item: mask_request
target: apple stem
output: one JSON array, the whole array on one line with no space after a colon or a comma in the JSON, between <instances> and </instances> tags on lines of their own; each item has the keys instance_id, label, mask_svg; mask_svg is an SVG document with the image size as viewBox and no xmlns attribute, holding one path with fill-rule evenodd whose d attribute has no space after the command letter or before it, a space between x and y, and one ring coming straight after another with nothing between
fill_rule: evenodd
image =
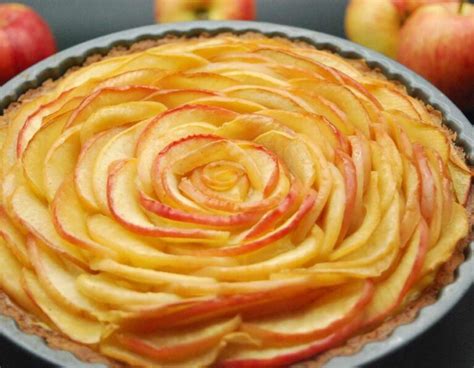
<instances>
[{"instance_id":1,"label":"apple stem","mask_svg":"<svg viewBox=\"0 0 474 368\"><path fill-rule=\"evenodd\" d=\"M459 1L458 14L462 14L462 10L464 5L466 1L467 0L461 0Z\"/></svg>"}]
</instances>

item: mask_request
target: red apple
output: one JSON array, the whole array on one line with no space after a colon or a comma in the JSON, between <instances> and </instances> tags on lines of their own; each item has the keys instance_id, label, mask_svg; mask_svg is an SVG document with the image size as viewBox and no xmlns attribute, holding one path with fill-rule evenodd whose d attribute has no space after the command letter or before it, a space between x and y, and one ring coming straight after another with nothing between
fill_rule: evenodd
<instances>
[{"instance_id":1,"label":"red apple","mask_svg":"<svg viewBox=\"0 0 474 368\"><path fill-rule=\"evenodd\" d=\"M255 17L255 5L254 0L155 0L155 17L158 22L163 22L189 21L202 19L219 20L253 20Z\"/></svg>"},{"instance_id":2,"label":"red apple","mask_svg":"<svg viewBox=\"0 0 474 368\"><path fill-rule=\"evenodd\" d=\"M47 24L35 11L28 7L20 4L10 3L5 4L0 4L0 85L31 65L56 52L56 50L54 38Z\"/></svg>"},{"instance_id":3,"label":"red apple","mask_svg":"<svg viewBox=\"0 0 474 368\"><path fill-rule=\"evenodd\" d=\"M399 61L427 79L449 96L460 108L474 111L474 6L466 3L461 6L452 2L452 4L438 4L421 7L411 16L403 27L400 34L400 42L397 57Z\"/></svg>"}]
</instances>

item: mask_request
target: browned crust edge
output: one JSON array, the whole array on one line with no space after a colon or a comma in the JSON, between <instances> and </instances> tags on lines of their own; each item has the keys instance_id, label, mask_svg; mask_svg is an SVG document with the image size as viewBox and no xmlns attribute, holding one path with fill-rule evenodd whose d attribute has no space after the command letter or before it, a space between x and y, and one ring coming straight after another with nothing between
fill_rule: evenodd
<instances>
[{"instance_id":1,"label":"browned crust edge","mask_svg":"<svg viewBox=\"0 0 474 368\"><path fill-rule=\"evenodd\" d=\"M408 304L400 313L393 316L373 330L353 337L346 341L344 345L326 351L309 360L297 363L299 367L315 368L321 367L332 358L338 356L348 356L357 353L367 343L386 339L397 327L411 322L415 320L420 310L424 307L435 303L441 288L455 281L455 271L465 258L464 251L470 242L474 240L474 234L471 230L467 237L460 241L451 257L439 270L434 281L419 297ZM120 368L128 366L120 362L106 357L90 347L73 341L59 331L52 330L34 316L26 312L10 300L4 292L0 289L0 313L13 319L21 330L28 334L32 334L42 337L51 348L70 352L82 361L92 363L102 363L114 368ZM161 39L139 41L127 48L122 46L112 48L106 55L96 54L88 57L81 66L71 67L63 76L56 80L48 79L40 87L29 90L8 106L0 117L0 125L7 122L6 117L17 109L24 103L51 89L63 78L74 71L82 67L106 58L138 52L152 47L182 39L189 38L185 36L167 36ZM380 70L369 68L364 60L356 60L344 59L362 71L371 71L382 78L388 79ZM474 224L474 187L471 185L467 208L470 215L469 219L470 229ZM313 45L300 41L295 41L282 37L270 37L301 47L315 48ZM440 122L442 114L433 107L420 100L433 117ZM267 36L253 32L248 32L237 36L245 38L270 38ZM224 33L213 36L202 32L197 38L221 37L236 34L230 33ZM391 80L400 89L407 94L406 89L400 82ZM449 131L454 138L456 133Z\"/></svg>"}]
</instances>

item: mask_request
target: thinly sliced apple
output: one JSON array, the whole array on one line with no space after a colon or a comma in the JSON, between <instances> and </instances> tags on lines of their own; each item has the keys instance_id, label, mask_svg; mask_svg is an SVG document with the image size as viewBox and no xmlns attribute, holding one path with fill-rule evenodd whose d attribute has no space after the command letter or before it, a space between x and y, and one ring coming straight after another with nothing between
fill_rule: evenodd
<instances>
[{"instance_id":1,"label":"thinly sliced apple","mask_svg":"<svg viewBox=\"0 0 474 368\"><path fill-rule=\"evenodd\" d=\"M157 361L146 357L142 354L137 354L123 348L123 345L112 339L106 339L100 343L100 352L106 356L126 363L132 366L141 367L151 367L156 366ZM193 356L193 357L187 360L176 362L161 362L159 367L168 368L199 367L205 367L214 363L218 356L225 346L225 343L222 343L209 350L202 354Z\"/></svg>"},{"instance_id":2,"label":"thinly sliced apple","mask_svg":"<svg viewBox=\"0 0 474 368\"><path fill-rule=\"evenodd\" d=\"M70 312L54 301L46 292L37 279L34 273L23 268L23 278L22 283L25 290L29 296L40 309L45 313L61 332L62 332L72 340L84 344L95 344L99 342L104 329L103 325L96 321L90 319L84 318Z\"/></svg>"},{"instance_id":3,"label":"thinly sliced apple","mask_svg":"<svg viewBox=\"0 0 474 368\"><path fill-rule=\"evenodd\" d=\"M22 287L22 270L23 266L13 254L6 245L3 239L0 236L0 286L5 293L15 302L19 304L21 307L37 316L41 316L42 312L38 308L31 300Z\"/></svg>"},{"instance_id":4,"label":"thinly sliced apple","mask_svg":"<svg viewBox=\"0 0 474 368\"><path fill-rule=\"evenodd\" d=\"M51 205L51 215L54 226L59 235L64 239L94 255L115 259L119 256L115 251L91 239L88 233L86 221L87 217L87 213L83 208L75 188L72 175L64 180L59 188Z\"/></svg>"},{"instance_id":5,"label":"thinly sliced apple","mask_svg":"<svg viewBox=\"0 0 474 368\"><path fill-rule=\"evenodd\" d=\"M138 197L138 191L135 183L136 175L136 160L124 160L116 163L110 171L108 180L107 189L108 204L114 218L126 228L139 234L144 235L165 238L173 238L177 241L179 240L189 242L188 240L209 242L216 241L220 242L224 241L229 237L229 233L224 231L159 226L155 225L149 221L140 207Z\"/></svg>"},{"instance_id":6,"label":"thinly sliced apple","mask_svg":"<svg viewBox=\"0 0 474 368\"><path fill-rule=\"evenodd\" d=\"M259 136L255 139L255 143L260 144L276 154L286 165L288 169L297 179L303 186L304 188L308 188L312 186L316 178L315 168L313 163L312 156L304 142L300 139L278 131L270 131Z\"/></svg>"},{"instance_id":7,"label":"thinly sliced apple","mask_svg":"<svg viewBox=\"0 0 474 368\"><path fill-rule=\"evenodd\" d=\"M405 246L416 228L421 218L420 203L420 181L416 167L405 158L403 158L403 163L404 167L403 174L403 189L405 197L405 204L404 213L401 222L401 232L400 236L401 242L401 247Z\"/></svg>"},{"instance_id":8,"label":"thinly sliced apple","mask_svg":"<svg viewBox=\"0 0 474 368\"><path fill-rule=\"evenodd\" d=\"M439 127L426 124L418 120L411 118L402 112L390 110L383 113L389 125L397 125L403 128L411 142L420 144L425 147L430 147L439 153L444 163L448 162L450 150L449 140L444 131ZM399 146L400 151L404 149Z\"/></svg>"},{"instance_id":9,"label":"thinly sliced apple","mask_svg":"<svg viewBox=\"0 0 474 368\"><path fill-rule=\"evenodd\" d=\"M369 126L371 124L369 116L363 105L351 90L341 85L334 83L330 83L327 81L312 81L311 83L295 84L295 86L309 91L319 96L321 96L335 104L345 113L348 120L351 125L367 137L370 137Z\"/></svg>"},{"instance_id":10,"label":"thinly sliced apple","mask_svg":"<svg viewBox=\"0 0 474 368\"><path fill-rule=\"evenodd\" d=\"M401 302L413 284L418 278L420 274L428 247L428 229L425 222L421 221L417 229L414 233L402 256L399 263L393 272L385 279L376 285L373 297L367 307L364 319L366 325L370 325L380 322L392 312Z\"/></svg>"},{"instance_id":11,"label":"thinly sliced apple","mask_svg":"<svg viewBox=\"0 0 474 368\"><path fill-rule=\"evenodd\" d=\"M457 201L464 206L467 202L471 188L472 174L465 171L461 169L456 165L448 161L447 167L448 165L449 172L451 176L453 188L456 195Z\"/></svg>"},{"instance_id":12,"label":"thinly sliced apple","mask_svg":"<svg viewBox=\"0 0 474 368\"><path fill-rule=\"evenodd\" d=\"M292 298L306 294L312 289L308 278L299 278L299 279L275 281L266 281L254 282L257 286L256 290L252 292L244 292L223 296L214 296L203 300L185 301L168 306L157 308L150 308L141 310L131 314L120 321L121 328L125 330L144 332L152 332L158 329L169 328L173 328L203 321L216 319L221 317L232 316L268 306L270 310L273 305L282 303L290 306ZM272 286L263 286L268 283Z\"/></svg>"},{"instance_id":13,"label":"thinly sliced apple","mask_svg":"<svg viewBox=\"0 0 474 368\"><path fill-rule=\"evenodd\" d=\"M169 73L169 72L163 70L158 68L145 68L121 73L117 74L98 83L94 91L95 92L98 90L108 87L126 87L131 85L136 86L145 85L154 86L158 80Z\"/></svg>"},{"instance_id":14,"label":"thinly sliced apple","mask_svg":"<svg viewBox=\"0 0 474 368\"><path fill-rule=\"evenodd\" d=\"M273 230L258 238L250 240L234 246L215 247L204 249L190 249L188 254L199 256L234 256L243 254L253 252L281 239L297 229L299 224L303 222L307 216L311 216L316 200L317 195L315 191L312 190L307 194L298 210L284 222ZM302 236L298 236L299 239L304 239L306 233ZM305 228L305 231L309 231L311 229Z\"/></svg>"},{"instance_id":15,"label":"thinly sliced apple","mask_svg":"<svg viewBox=\"0 0 474 368\"><path fill-rule=\"evenodd\" d=\"M338 145L337 137L331 128L330 128L326 119L319 115L307 113L296 113L283 110L264 110L259 112L259 114L272 117L295 132L311 138L324 154L328 160L333 161L334 157L334 152L333 148Z\"/></svg>"},{"instance_id":16,"label":"thinly sliced apple","mask_svg":"<svg viewBox=\"0 0 474 368\"><path fill-rule=\"evenodd\" d=\"M193 105L202 105L219 107L230 110L235 112L244 114L256 112L264 109L264 106L244 99L234 98L229 97L225 96L217 96L213 97L201 98L193 101Z\"/></svg>"},{"instance_id":17,"label":"thinly sliced apple","mask_svg":"<svg viewBox=\"0 0 474 368\"><path fill-rule=\"evenodd\" d=\"M45 196L50 203L55 196L56 192L63 181L65 177L73 173L78 159L81 148L80 139L80 126L76 126L66 131L56 140L47 153L44 164L43 179L45 192Z\"/></svg>"},{"instance_id":18,"label":"thinly sliced apple","mask_svg":"<svg viewBox=\"0 0 474 368\"><path fill-rule=\"evenodd\" d=\"M332 334L351 322L370 301L374 290L372 281L357 281L328 292L317 299L311 304L299 310L281 315L267 317L256 321L245 322L241 329L260 341L263 346L285 346L299 344L312 341Z\"/></svg>"},{"instance_id":19,"label":"thinly sliced apple","mask_svg":"<svg viewBox=\"0 0 474 368\"><path fill-rule=\"evenodd\" d=\"M155 92L159 89L151 86L125 86L123 87L105 87L97 90L82 101L82 102L71 115L66 125L67 128L80 124L87 120L90 116L101 108L120 104L132 101L138 101L142 100L146 97Z\"/></svg>"},{"instance_id":20,"label":"thinly sliced apple","mask_svg":"<svg viewBox=\"0 0 474 368\"><path fill-rule=\"evenodd\" d=\"M413 119L421 119L421 117L410 99L404 94L399 91L389 83L378 82L368 83L363 83L365 88L378 100L385 110L398 110L408 115Z\"/></svg>"},{"instance_id":21,"label":"thinly sliced apple","mask_svg":"<svg viewBox=\"0 0 474 368\"><path fill-rule=\"evenodd\" d=\"M272 273L282 269L290 269L301 266L309 262L318 254L322 241L323 235L320 229L316 228L313 233L294 249L276 256L268 260L252 264L233 267L212 267L204 268L199 271L199 275L210 276L219 280L236 281L245 281L265 278Z\"/></svg>"},{"instance_id":22,"label":"thinly sliced apple","mask_svg":"<svg viewBox=\"0 0 474 368\"><path fill-rule=\"evenodd\" d=\"M202 89L178 89L174 90L161 90L154 93L147 97L146 100L153 101L161 103L170 109L173 109L193 102L194 100L202 98L207 98L217 96L221 96L221 94L219 93Z\"/></svg>"},{"instance_id":23,"label":"thinly sliced apple","mask_svg":"<svg viewBox=\"0 0 474 368\"><path fill-rule=\"evenodd\" d=\"M308 272L316 272L320 273L329 272L351 275L358 277L377 277L391 265L397 253L399 245L399 232L400 202L399 197L397 194L393 199L387 211L383 216L379 224L365 245L355 251L341 258L337 261L329 262L321 262L308 269Z\"/></svg>"},{"instance_id":24,"label":"thinly sliced apple","mask_svg":"<svg viewBox=\"0 0 474 368\"><path fill-rule=\"evenodd\" d=\"M90 210L97 211L99 210L94 192L91 174L93 172L98 156L107 143L126 128L120 127L97 134L82 145L80 154L74 172L74 183L78 195L83 205Z\"/></svg>"},{"instance_id":25,"label":"thinly sliced apple","mask_svg":"<svg viewBox=\"0 0 474 368\"><path fill-rule=\"evenodd\" d=\"M131 123L135 123L155 116L166 110L166 106L158 102L148 101L132 101L111 106L107 106L97 110L84 121L81 126L80 139L82 144L83 144L94 135L102 131L121 126Z\"/></svg>"},{"instance_id":26,"label":"thinly sliced apple","mask_svg":"<svg viewBox=\"0 0 474 368\"><path fill-rule=\"evenodd\" d=\"M41 127L41 128L31 139L23 153L22 160L24 174L30 187L37 195L44 197L45 195L44 176L45 158L47 155L50 148L59 137L66 123L67 116L59 118Z\"/></svg>"},{"instance_id":27,"label":"thinly sliced apple","mask_svg":"<svg viewBox=\"0 0 474 368\"><path fill-rule=\"evenodd\" d=\"M241 323L240 317L234 317L234 318L209 324L172 331L163 331L158 334L140 335L118 332L116 335L117 340L126 348L138 354L152 359L158 362L179 362L204 353L220 343L224 337L237 329Z\"/></svg>"},{"instance_id":28,"label":"thinly sliced apple","mask_svg":"<svg viewBox=\"0 0 474 368\"><path fill-rule=\"evenodd\" d=\"M280 64L286 65L290 65L298 67L315 73L321 76L329 81L337 81L338 79L337 75L333 71L332 69L319 62L297 54L287 50L271 48L261 48L254 52L260 55L263 55L271 59Z\"/></svg>"},{"instance_id":29,"label":"thinly sliced apple","mask_svg":"<svg viewBox=\"0 0 474 368\"><path fill-rule=\"evenodd\" d=\"M11 198L11 207L16 219L29 231L45 243L49 248L68 259L74 263L82 267L87 268L87 263L83 255L77 247L67 242L58 235L52 222L50 213L47 207L25 186L19 186Z\"/></svg>"},{"instance_id":30,"label":"thinly sliced apple","mask_svg":"<svg viewBox=\"0 0 474 368\"><path fill-rule=\"evenodd\" d=\"M442 264L446 262L452 254L460 239L462 239L468 232L469 224L466 209L454 202L452 211L452 215L447 227L451 231L447 232L443 232L439 240L427 253L423 264L421 273L424 275L437 269Z\"/></svg>"},{"instance_id":31,"label":"thinly sliced apple","mask_svg":"<svg viewBox=\"0 0 474 368\"><path fill-rule=\"evenodd\" d=\"M128 159L134 156L136 145L140 135L146 127L147 122L145 121L132 126L116 135L106 143L97 156L92 173L92 185L97 205L102 213L108 214L110 211L107 198L107 185L109 168L114 161Z\"/></svg>"},{"instance_id":32,"label":"thinly sliced apple","mask_svg":"<svg viewBox=\"0 0 474 368\"><path fill-rule=\"evenodd\" d=\"M77 277L75 284L78 290L90 299L98 303L111 306L116 310L131 311L152 305L158 307L181 301L180 297L172 293L145 291L135 290L126 286L123 281L103 274L96 275L86 274L82 274Z\"/></svg>"},{"instance_id":33,"label":"thinly sliced apple","mask_svg":"<svg viewBox=\"0 0 474 368\"><path fill-rule=\"evenodd\" d=\"M329 197L326 211L321 220L321 226L325 234L322 247L321 248L321 257L328 257L332 251L338 239L344 216L346 196L345 191L344 179L338 170L332 165L328 166L333 180L332 191Z\"/></svg>"},{"instance_id":34,"label":"thinly sliced apple","mask_svg":"<svg viewBox=\"0 0 474 368\"><path fill-rule=\"evenodd\" d=\"M323 116L334 126L341 132L346 135L350 135L354 134L354 128L349 122L348 118L344 112L338 106L322 96L320 96L308 90L299 88L290 88L291 93L303 99L310 107L308 111ZM275 107L275 109L282 108L281 107Z\"/></svg>"},{"instance_id":35,"label":"thinly sliced apple","mask_svg":"<svg viewBox=\"0 0 474 368\"><path fill-rule=\"evenodd\" d=\"M93 215L88 218L87 223L89 234L95 241L106 245L120 254L122 258L126 259L134 266L147 268L167 270L180 272L193 270L208 266L231 266L236 264L235 260L229 258L219 257L205 257L179 256L163 252L157 249L153 242L148 239L139 236L126 230L120 225L108 217L101 215Z\"/></svg>"},{"instance_id":36,"label":"thinly sliced apple","mask_svg":"<svg viewBox=\"0 0 474 368\"><path fill-rule=\"evenodd\" d=\"M368 240L375 230L379 223L381 218L381 211L379 205L378 178L377 174L375 171L370 177L370 182L367 194L365 198L366 207L365 216L359 228L354 232L343 240L333 253L331 253L329 259L332 260L337 260L358 249L366 244Z\"/></svg>"},{"instance_id":37,"label":"thinly sliced apple","mask_svg":"<svg viewBox=\"0 0 474 368\"><path fill-rule=\"evenodd\" d=\"M228 96L238 98L246 99L264 106L269 109L283 109L289 111L312 111L311 107L302 99L287 91L276 88L257 86L242 86L232 87L223 91Z\"/></svg>"},{"instance_id":38,"label":"thinly sliced apple","mask_svg":"<svg viewBox=\"0 0 474 368\"><path fill-rule=\"evenodd\" d=\"M160 79L156 84L158 86L165 89L204 89L212 91L219 91L237 85L238 81L230 77L214 73L208 73L202 72L198 73L184 72L178 72L178 73L167 75Z\"/></svg>"},{"instance_id":39,"label":"thinly sliced apple","mask_svg":"<svg viewBox=\"0 0 474 368\"><path fill-rule=\"evenodd\" d=\"M224 75L240 82L240 84L261 86L268 87L285 87L289 85L287 82L261 72L249 71L239 70L241 71L235 71L223 73ZM237 85L237 83L234 84Z\"/></svg>"},{"instance_id":40,"label":"thinly sliced apple","mask_svg":"<svg viewBox=\"0 0 474 368\"><path fill-rule=\"evenodd\" d=\"M4 240L6 245L21 264L26 267L31 267L31 263L29 259L25 245L26 239L24 235L15 225L11 220L4 209L0 205L0 237Z\"/></svg>"},{"instance_id":41,"label":"thinly sliced apple","mask_svg":"<svg viewBox=\"0 0 474 368\"><path fill-rule=\"evenodd\" d=\"M105 306L97 304L80 293L75 284L77 277L82 273L77 269L75 269L72 265L68 265L62 260L46 249L43 249L33 237L29 237L27 243L28 253L32 262L37 279L46 293L59 305L64 309L73 314L92 320L102 320L105 316L107 310Z\"/></svg>"},{"instance_id":42,"label":"thinly sliced apple","mask_svg":"<svg viewBox=\"0 0 474 368\"><path fill-rule=\"evenodd\" d=\"M153 189L151 182L151 169L155 158L158 153L172 141L193 133L204 134L205 128L199 129L195 129L188 134L185 134L181 131L178 137L172 136L172 140L166 139L167 134L169 137L171 131L178 127L192 124L198 122L206 122L207 134L212 130L212 126L219 126L237 116L235 112L219 107L200 105L187 105L170 110L164 113L150 122L137 141L136 154L138 158L138 172L141 183L146 193L151 193ZM159 140L162 144L158 145Z\"/></svg>"},{"instance_id":43,"label":"thinly sliced apple","mask_svg":"<svg viewBox=\"0 0 474 368\"><path fill-rule=\"evenodd\" d=\"M217 366L224 368L255 368L287 366L315 355L321 352L337 346L341 344L350 336L360 328L361 322L361 317L355 317L347 325L335 332L327 336L312 342L289 347L269 347L265 348L259 347L233 346L228 348L220 358Z\"/></svg>"}]
</instances>

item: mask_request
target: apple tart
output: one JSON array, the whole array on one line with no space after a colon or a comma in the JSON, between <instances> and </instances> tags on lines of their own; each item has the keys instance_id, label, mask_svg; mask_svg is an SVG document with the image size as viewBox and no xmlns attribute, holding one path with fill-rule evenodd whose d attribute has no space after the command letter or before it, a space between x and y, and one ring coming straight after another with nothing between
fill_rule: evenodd
<instances>
[{"instance_id":1,"label":"apple tart","mask_svg":"<svg viewBox=\"0 0 474 368\"><path fill-rule=\"evenodd\" d=\"M468 200L472 175L461 151L453 145L453 135L440 124L440 114L359 61L349 60L304 44L250 34L141 42L130 50L116 50L106 57L100 57L27 95L5 112L0 127L0 264L0 287L9 296L43 335L54 334L62 339L57 345L78 352L77 346L90 348L84 359L106 357L111 365L182 367L214 366L231 367L281 366L303 360L344 344L350 338L371 331L403 311L435 282L440 268L455 254L469 230Z\"/></svg>"}]
</instances>

